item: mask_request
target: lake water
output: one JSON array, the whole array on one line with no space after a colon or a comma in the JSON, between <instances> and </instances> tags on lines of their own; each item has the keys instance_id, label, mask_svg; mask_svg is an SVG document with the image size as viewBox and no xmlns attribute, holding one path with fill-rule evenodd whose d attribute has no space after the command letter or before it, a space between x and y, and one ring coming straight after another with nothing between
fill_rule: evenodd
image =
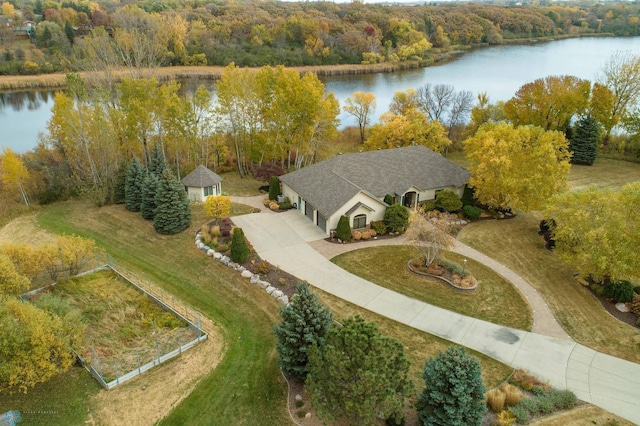
<instances>
[{"instance_id":1,"label":"lake water","mask_svg":"<svg viewBox=\"0 0 640 426\"><path fill-rule=\"evenodd\" d=\"M581 38L523 45L505 45L479 49L466 53L455 60L441 65L392 73L326 77L322 79L328 91L333 91L341 104L356 91L371 92L375 94L377 107L372 119L372 125L387 110L394 93L412 88L416 89L428 83L453 85L457 90L469 90L476 95L481 92L487 92L491 102L508 100L523 84L551 75L572 75L585 79L594 80L604 64L616 50L631 52L640 56L640 37L617 38ZM53 103L52 92L0 93L0 148L8 146L18 152L25 152L36 146L39 133L45 131ZM342 127L355 124L353 119L344 113L339 116Z\"/></svg>"}]
</instances>

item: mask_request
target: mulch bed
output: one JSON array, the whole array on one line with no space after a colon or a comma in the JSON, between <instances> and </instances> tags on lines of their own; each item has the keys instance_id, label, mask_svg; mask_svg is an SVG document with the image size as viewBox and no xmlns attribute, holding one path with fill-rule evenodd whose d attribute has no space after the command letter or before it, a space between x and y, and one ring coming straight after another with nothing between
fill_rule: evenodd
<instances>
[{"instance_id":1,"label":"mulch bed","mask_svg":"<svg viewBox=\"0 0 640 426\"><path fill-rule=\"evenodd\" d=\"M636 328L640 328L636 324L638 317L634 313L630 312L622 312L617 309L614 302L601 295L598 295L592 291L590 292L598 299L605 310L614 317L623 322L627 324Z\"/></svg>"},{"instance_id":2,"label":"mulch bed","mask_svg":"<svg viewBox=\"0 0 640 426\"><path fill-rule=\"evenodd\" d=\"M377 236L366 240L364 239L356 240L352 240L345 242L339 242L338 238L333 237L328 237L323 240L335 244L352 244L365 243L373 241L390 239L399 237L403 234L397 233L392 234L388 233L383 235L378 234Z\"/></svg>"}]
</instances>

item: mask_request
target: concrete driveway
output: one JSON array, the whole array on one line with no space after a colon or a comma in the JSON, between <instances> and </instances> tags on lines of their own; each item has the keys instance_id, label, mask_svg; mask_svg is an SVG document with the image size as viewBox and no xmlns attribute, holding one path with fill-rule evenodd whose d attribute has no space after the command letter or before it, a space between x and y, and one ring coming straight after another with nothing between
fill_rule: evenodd
<instances>
[{"instance_id":1,"label":"concrete driveway","mask_svg":"<svg viewBox=\"0 0 640 426\"><path fill-rule=\"evenodd\" d=\"M468 317L433 306L386 289L349 273L335 265L311 248L308 243L326 236L301 213L296 210L275 214L255 214L233 217L234 223L241 228L261 258L320 289L369 310L420 330L483 353L512 367L525 369L559 389L570 389L582 400L597 405L634 423L640 424L640 365L606 355L570 341L510 328Z\"/></svg>"}]
</instances>

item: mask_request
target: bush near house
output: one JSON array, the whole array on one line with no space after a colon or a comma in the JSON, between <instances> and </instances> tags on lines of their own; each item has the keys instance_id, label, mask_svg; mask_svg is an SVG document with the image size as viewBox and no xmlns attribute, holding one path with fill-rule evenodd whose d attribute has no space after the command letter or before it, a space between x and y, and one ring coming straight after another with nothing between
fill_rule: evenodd
<instances>
[{"instance_id":1,"label":"bush near house","mask_svg":"<svg viewBox=\"0 0 640 426\"><path fill-rule=\"evenodd\" d=\"M352 234L348 216L342 215L339 220L336 230L335 234L337 238L343 241L348 241L352 238Z\"/></svg>"},{"instance_id":2,"label":"bush near house","mask_svg":"<svg viewBox=\"0 0 640 426\"><path fill-rule=\"evenodd\" d=\"M465 216L466 217L471 220L477 220L481 215L483 211L483 210L477 207L470 205L465 205L463 208L463 212Z\"/></svg>"},{"instance_id":3,"label":"bush near house","mask_svg":"<svg viewBox=\"0 0 640 426\"><path fill-rule=\"evenodd\" d=\"M383 221L371 221L370 223L371 229L375 231L377 235L385 235L387 232L387 227L385 222Z\"/></svg>"},{"instance_id":4,"label":"bush near house","mask_svg":"<svg viewBox=\"0 0 640 426\"><path fill-rule=\"evenodd\" d=\"M243 230L240 228L234 228L232 237L231 246L230 257L232 261L240 264L244 263L248 258L249 254L249 250Z\"/></svg>"},{"instance_id":5,"label":"bush near house","mask_svg":"<svg viewBox=\"0 0 640 426\"><path fill-rule=\"evenodd\" d=\"M384 221L387 227L390 232L402 232L407 229L408 224L409 214L409 210L400 204L396 203L386 209L384 216Z\"/></svg>"},{"instance_id":6,"label":"bush near house","mask_svg":"<svg viewBox=\"0 0 640 426\"><path fill-rule=\"evenodd\" d=\"M278 176L271 176L269 183L269 200L273 200L272 201L276 200L278 195L280 195L280 184Z\"/></svg>"},{"instance_id":7,"label":"bush near house","mask_svg":"<svg viewBox=\"0 0 640 426\"><path fill-rule=\"evenodd\" d=\"M437 207L444 210L448 212L454 212L461 209L463 205L462 201L460 199L456 193L450 190L443 190L436 195L436 199L435 203Z\"/></svg>"}]
</instances>

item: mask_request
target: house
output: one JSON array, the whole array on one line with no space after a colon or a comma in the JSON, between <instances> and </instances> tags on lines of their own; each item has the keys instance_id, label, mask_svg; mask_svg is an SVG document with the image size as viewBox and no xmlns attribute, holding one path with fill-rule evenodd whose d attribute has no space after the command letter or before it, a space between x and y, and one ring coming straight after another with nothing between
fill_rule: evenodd
<instances>
[{"instance_id":1,"label":"house","mask_svg":"<svg viewBox=\"0 0 640 426\"><path fill-rule=\"evenodd\" d=\"M181 181L184 186L190 200L202 202L210 195L222 195L221 186L222 178L218 175L202 165L201 165L185 177Z\"/></svg>"},{"instance_id":2,"label":"house","mask_svg":"<svg viewBox=\"0 0 640 426\"><path fill-rule=\"evenodd\" d=\"M283 195L289 198L293 204L328 235L336 227L341 215L349 216L351 228L366 228L371 221L382 220L388 204L383 201L386 195L392 196L394 203L399 203L409 208L416 208L418 201L433 200L440 190L452 190L461 197L470 172L423 146L410 146L401 148L363 152L338 156L284 175L280 177Z\"/></svg>"}]
</instances>

